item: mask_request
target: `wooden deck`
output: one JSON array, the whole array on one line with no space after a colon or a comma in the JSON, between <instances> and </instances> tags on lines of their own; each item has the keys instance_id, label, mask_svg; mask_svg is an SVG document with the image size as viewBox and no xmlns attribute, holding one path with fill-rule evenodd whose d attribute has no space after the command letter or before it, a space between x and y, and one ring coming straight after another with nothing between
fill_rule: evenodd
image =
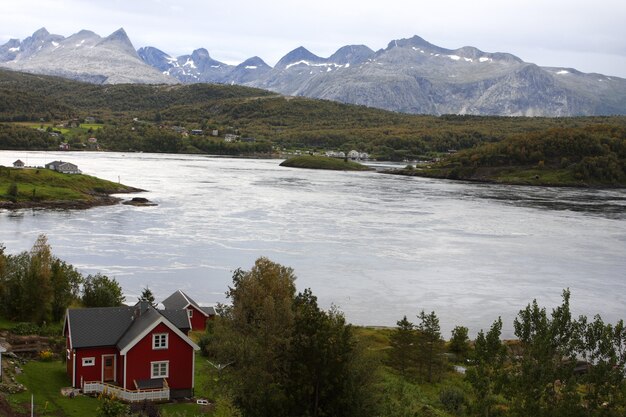
<instances>
[{"instance_id":1,"label":"wooden deck","mask_svg":"<svg viewBox=\"0 0 626 417\"><path fill-rule=\"evenodd\" d=\"M152 401L168 401L170 398L170 390L168 386L161 388L153 389L131 390L125 389L122 387L98 381L91 382L84 382L82 390L84 394L98 394L103 393L114 396L119 399L129 402Z\"/></svg>"}]
</instances>

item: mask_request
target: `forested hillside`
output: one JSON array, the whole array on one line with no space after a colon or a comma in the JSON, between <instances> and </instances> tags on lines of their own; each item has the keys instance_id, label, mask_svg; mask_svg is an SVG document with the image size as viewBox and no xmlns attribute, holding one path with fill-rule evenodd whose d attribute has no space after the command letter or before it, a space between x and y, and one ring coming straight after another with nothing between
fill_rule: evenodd
<instances>
[{"instance_id":1,"label":"forested hillside","mask_svg":"<svg viewBox=\"0 0 626 417\"><path fill-rule=\"evenodd\" d=\"M499 142L508 138L534 134L539 138L547 130L557 128L574 129L610 125L617 129L626 127L626 117L535 118L489 117L449 115L439 116L416 116L321 100L280 96L266 91L242 87L210 84L178 85L117 85L99 86L50 77L0 70L0 121L6 124L0 128L0 148L52 149L62 140L78 145L84 144L89 136L96 136L100 147L107 150L133 150L151 152L190 152L236 154L268 153L279 148L315 150L331 149L347 151L355 149L380 159L397 160L427 158L439 153L470 148L483 143ZM87 116L104 126L97 132L71 132L51 143L47 137L26 132L17 122L35 124L54 123L72 120L84 120ZM225 132L254 139L254 141L226 143L223 139ZM175 131L175 127L204 130L201 135L186 137ZM218 130L219 137L211 137L212 130Z\"/></svg>"},{"instance_id":2,"label":"forested hillside","mask_svg":"<svg viewBox=\"0 0 626 417\"><path fill-rule=\"evenodd\" d=\"M602 125L573 128L553 128L545 131L514 135L500 142L486 144L459 152L437 165L424 169L403 169L401 173L411 175L421 175L446 178L542 185L607 185L622 186L626 185L626 127L617 125L606 124Z\"/></svg>"}]
</instances>

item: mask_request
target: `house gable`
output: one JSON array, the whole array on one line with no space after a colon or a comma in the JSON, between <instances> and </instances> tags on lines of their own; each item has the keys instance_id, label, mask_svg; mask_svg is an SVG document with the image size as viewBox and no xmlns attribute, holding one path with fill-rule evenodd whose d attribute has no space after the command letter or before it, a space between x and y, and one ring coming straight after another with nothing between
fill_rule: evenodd
<instances>
[{"instance_id":1,"label":"house gable","mask_svg":"<svg viewBox=\"0 0 626 417\"><path fill-rule=\"evenodd\" d=\"M126 337L117 344L121 355L126 355L136 344L140 342L153 332L154 329L160 324L164 325L193 348L193 350L197 350L201 349L181 331L164 317L160 315L154 320L144 327L130 338L131 337ZM152 340L151 336L149 340Z\"/></svg>"},{"instance_id":2,"label":"house gable","mask_svg":"<svg viewBox=\"0 0 626 417\"><path fill-rule=\"evenodd\" d=\"M129 389L135 389L136 385L143 383L147 380L166 378L168 385L173 389L186 389L193 388L194 380L195 352L197 346L186 337L174 326L165 321L160 321L140 337L127 346L122 357L125 362L125 377L123 377L124 386ZM167 340L165 348L162 343L155 345L155 340L160 341Z\"/></svg>"},{"instance_id":3,"label":"house gable","mask_svg":"<svg viewBox=\"0 0 626 417\"><path fill-rule=\"evenodd\" d=\"M212 318L215 314L215 310L211 307L202 307L190 297L181 290L178 290L168 297L162 302L166 310L175 309L183 309L187 310L192 330L198 330L203 331L206 327L206 320Z\"/></svg>"}]
</instances>

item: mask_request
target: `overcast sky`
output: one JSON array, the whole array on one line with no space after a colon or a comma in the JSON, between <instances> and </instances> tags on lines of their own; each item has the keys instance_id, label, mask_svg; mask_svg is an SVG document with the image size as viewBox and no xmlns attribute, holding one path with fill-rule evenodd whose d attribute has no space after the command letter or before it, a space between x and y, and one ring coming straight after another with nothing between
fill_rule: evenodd
<instances>
[{"instance_id":1,"label":"overcast sky","mask_svg":"<svg viewBox=\"0 0 626 417\"><path fill-rule=\"evenodd\" d=\"M239 63L256 54L272 65L293 48L304 46L316 55L327 57L340 47L349 44L364 44L375 50L386 47L391 40L419 35L433 44L450 49L470 45L487 52L510 52L526 61L543 66L573 67L584 72L595 72L626 78L626 0L435 0L428 2L417 0L323 0L311 1L289 0L105 0L0 0L0 45L12 38L24 39L42 26L52 33L68 36L82 29L89 29L104 37L123 26L135 47L154 46L173 56L188 54L200 47L206 48L214 59L229 63Z\"/></svg>"}]
</instances>

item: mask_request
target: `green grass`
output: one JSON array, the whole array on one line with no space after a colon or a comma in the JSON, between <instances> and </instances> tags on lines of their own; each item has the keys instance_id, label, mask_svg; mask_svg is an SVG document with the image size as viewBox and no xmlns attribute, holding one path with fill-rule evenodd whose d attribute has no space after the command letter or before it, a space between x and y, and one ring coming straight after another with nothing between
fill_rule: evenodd
<instances>
[{"instance_id":1,"label":"green grass","mask_svg":"<svg viewBox=\"0 0 626 417\"><path fill-rule=\"evenodd\" d=\"M354 331L356 336L359 340L362 343L370 350L379 351L387 349L390 347L390 340L389 338L393 331L393 328L371 327L363 327L355 326Z\"/></svg>"},{"instance_id":2,"label":"green grass","mask_svg":"<svg viewBox=\"0 0 626 417\"><path fill-rule=\"evenodd\" d=\"M63 174L47 169L19 169L0 167L0 201L13 201L8 191L12 184L16 184L18 189L17 202L30 201L72 201L76 200L89 201L95 200L94 193L102 193L106 194L129 191L130 187L83 174Z\"/></svg>"},{"instance_id":3,"label":"green grass","mask_svg":"<svg viewBox=\"0 0 626 417\"><path fill-rule=\"evenodd\" d=\"M82 123L81 125L80 123L80 128L86 130L93 129L91 130L96 130L100 129L104 126L103 124L91 123Z\"/></svg>"},{"instance_id":4,"label":"green grass","mask_svg":"<svg viewBox=\"0 0 626 417\"><path fill-rule=\"evenodd\" d=\"M48 362L30 361L23 368L24 372L17 377L18 381L28 387L26 392L9 396L10 402L24 411L30 410L31 394L34 395L35 415L46 416L80 417L94 415L98 404L96 399L84 396L78 396L73 399L61 396L60 389L70 385L65 369L65 365L59 361Z\"/></svg>"},{"instance_id":5,"label":"green grass","mask_svg":"<svg viewBox=\"0 0 626 417\"><path fill-rule=\"evenodd\" d=\"M14 328L17 323L14 322L1 316L0 317L0 330L9 330L13 328Z\"/></svg>"},{"instance_id":6,"label":"green grass","mask_svg":"<svg viewBox=\"0 0 626 417\"><path fill-rule=\"evenodd\" d=\"M203 406L200 406L194 403L180 403L178 404L164 404L159 407L162 413L162 417L193 417L207 415L203 410Z\"/></svg>"},{"instance_id":7,"label":"green grass","mask_svg":"<svg viewBox=\"0 0 626 417\"><path fill-rule=\"evenodd\" d=\"M289 159L280 164L279 166L314 169L335 170L356 171L368 171L373 169L359 163L351 161L344 161L344 159L319 156L302 155L304 156L297 156Z\"/></svg>"}]
</instances>

